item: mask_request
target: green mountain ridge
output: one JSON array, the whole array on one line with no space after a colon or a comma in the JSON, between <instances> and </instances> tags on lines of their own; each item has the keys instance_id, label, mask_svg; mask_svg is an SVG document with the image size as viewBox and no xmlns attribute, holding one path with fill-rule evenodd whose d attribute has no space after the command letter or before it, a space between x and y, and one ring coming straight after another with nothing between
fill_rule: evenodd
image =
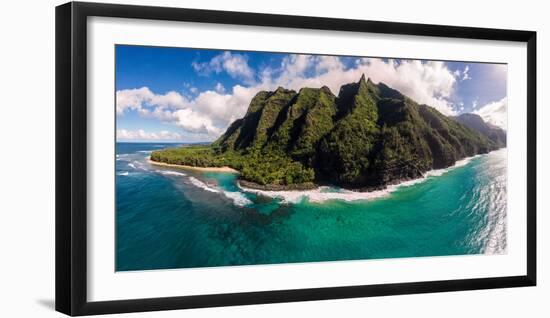
<instances>
[{"instance_id":1,"label":"green mountain ridge","mask_svg":"<svg viewBox=\"0 0 550 318\"><path fill-rule=\"evenodd\" d=\"M476 114L470 113L465 113L451 118L456 121L480 133L495 142L498 146L503 147L506 145L506 132L502 129L490 123L485 122L482 117Z\"/></svg>"},{"instance_id":2,"label":"green mountain ridge","mask_svg":"<svg viewBox=\"0 0 550 318\"><path fill-rule=\"evenodd\" d=\"M505 146L505 132L499 128L480 125L476 118L448 117L429 106L419 104L408 97L382 83L375 84L363 75L358 82L343 85L336 97L328 87L314 88L302 88L298 92L280 87L271 92L261 91L253 98L244 117L233 122L222 136L209 146L184 147L153 152L151 157L154 161L203 167L208 166L229 166L241 172L241 180L245 185L270 190L310 188L320 184L330 184L352 189L367 190L383 188L390 184L421 177L426 171L448 167L463 158L492 151Z\"/></svg>"}]
</instances>

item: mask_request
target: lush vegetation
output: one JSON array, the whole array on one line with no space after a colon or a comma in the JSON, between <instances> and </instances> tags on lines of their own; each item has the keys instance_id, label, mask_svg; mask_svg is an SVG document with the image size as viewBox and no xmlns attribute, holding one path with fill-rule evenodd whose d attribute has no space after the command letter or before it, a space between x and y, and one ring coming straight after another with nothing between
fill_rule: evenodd
<instances>
[{"instance_id":1,"label":"lush vegetation","mask_svg":"<svg viewBox=\"0 0 550 318\"><path fill-rule=\"evenodd\" d=\"M231 124L225 133L210 146L191 146L152 152L151 160L200 167L212 167L228 166L240 171L242 179L261 185L290 186L300 184L329 183L351 188L378 188L397 181L417 178L430 169L450 166L459 159L502 147L502 130L494 127L488 130L476 121L477 125L471 124L471 117L466 125L443 115L433 108L425 105L420 105L397 91L381 83L376 85L363 77L358 82L344 85L336 97L326 86L319 89L303 88L298 92L281 88L271 92L262 91L253 98L245 116Z\"/></svg>"},{"instance_id":2,"label":"lush vegetation","mask_svg":"<svg viewBox=\"0 0 550 318\"><path fill-rule=\"evenodd\" d=\"M197 167L220 167L227 166L240 171L243 178L261 185L273 184L280 185L305 184L314 181L314 173L313 169L304 167L300 162L291 160L288 156L271 152L267 152L259 150L245 153L241 153L233 151L220 152L215 150L210 146L187 146L189 147L169 148L151 153L151 160L170 164L187 165Z\"/></svg>"}]
</instances>

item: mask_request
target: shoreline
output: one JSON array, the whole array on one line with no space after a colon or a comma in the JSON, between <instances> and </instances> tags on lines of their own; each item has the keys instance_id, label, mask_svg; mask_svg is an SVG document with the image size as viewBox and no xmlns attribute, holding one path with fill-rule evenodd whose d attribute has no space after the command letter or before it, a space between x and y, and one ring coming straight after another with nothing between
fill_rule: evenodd
<instances>
[{"instance_id":1,"label":"shoreline","mask_svg":"<svg viewBox=\"0 0 550 318\"><path fill-rule=\"evenodd\" d=\"M464 158L456 161L454 165L441 169L435 169L425 172L423 176L419 178L407 180L392 184L387 184L385 188L381 189L374 189L371 191L360 191L341 188L336 192L330 191L331 187L322 185L318 185L316 188L304 190L285 190L281 191L254 189L242 185L241 182L237 182L238 187L245 192L261 195L273 198L278 198L283 199L283 202L292 203L300 202L304 197L308 198L310 202L323 202L329 200L341 200L349 202L354 201L375 199L385 197L400 188L414 185L425 181L432 177L438 177L457 168L465 166L473 160L481 156L489 154L496 151L500 151L507 148L501 148L485 154L480 154Z\"/></svg>"},{"instance_id":2,"label":"shoreline","mask_svg":"<svg viewBox=\"0 0 550 318\"><path fill-rule=\"evenodd\" d=\"M291 202L298 201L303 197L309 197L312 202L319 202L334 199L338 200L351 201L380 198L386 196L401 187L405 187L426 181L429 177L437 177L457 168L467 165L470 161L478 157L506 149L505 147L483 154L479 154L461 159L456 161L454 165L445 168L426 171L421 177L388 184L383 188L374 188L370 190L364 191L357 189L351 189L339 188L339 192L327 191L331 186L316 184L303 184L292 186L261 186L245 180L237 180L236 184L241 191L274 198L278 197ZM153 161L149 158L149 163L153 165L206 172L218 172L233 173L240 174L238 170L226 166L222 167L198 167L183 165L165 163Z\"/></svg>"},{"instance_id":3,"label":"shoreline","mask_svg":"<svg viewBox=\"0 0 550 318\"><path fill-rule=\"evenodd\" d=\"M237 170L227 166L219 167L199 167L184 165L175 164L171 164L160 162L154 161L149 158L148 157L148 162L153 165L167 167L182 169L187 170L191 170L207 172L221 172L238 174L241 173Z\"/></svg>"}]
</instances>

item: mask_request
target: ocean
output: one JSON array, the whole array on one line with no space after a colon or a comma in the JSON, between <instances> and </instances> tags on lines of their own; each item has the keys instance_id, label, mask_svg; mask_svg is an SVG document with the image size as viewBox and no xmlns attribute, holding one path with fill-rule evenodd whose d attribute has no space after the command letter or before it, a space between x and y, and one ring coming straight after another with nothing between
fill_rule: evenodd
<instances>
[{"instance_id":1,"label":"ocean","mask_svg":"<svg viewBox=\"0 0 550 318\"><path fill-rule=\"evenodd\" d=\"M454 167L430 172L425 178L408 182L371 193L361 193L330 187L300 193L292 192L259 192L242 189L236 184L237 174L193 171L152 165L147 161L151 151L179 145L156 143L116 143L116 249L116 271L145 270L266 264L377 259L405 257L427 257L474 254L506 254L507 236L506 232L507 188L506 172L507 150L503 149L458 162Z\"/></svg>"}]
</instances>

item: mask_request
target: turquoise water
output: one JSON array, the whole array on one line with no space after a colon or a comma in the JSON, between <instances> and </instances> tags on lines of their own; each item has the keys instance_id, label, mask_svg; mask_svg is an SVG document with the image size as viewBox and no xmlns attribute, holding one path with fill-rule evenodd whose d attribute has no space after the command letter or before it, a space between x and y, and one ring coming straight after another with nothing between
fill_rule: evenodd
<instances>
[{"instance_id":1,"label":"turquoise water","mask_svg":"<svg viewBox=\"0 0 550 318\"><path fill-rule=\"evenodd\" d=\"M380 198L354 201L330 200L316 202L314 197L291 200L244 192L236 184L236 175L228 173L208 173L153 166L146 161L150 151L170 145L118 143L116 167L116 271L283 263L475 254L497 254L506 252L506 149L474 158L465 165L451 169L439 176L433 176L413 185L400 187ZM319 192L340 192L340 189L325 189Z\"/></svg>"}]
</instances>

